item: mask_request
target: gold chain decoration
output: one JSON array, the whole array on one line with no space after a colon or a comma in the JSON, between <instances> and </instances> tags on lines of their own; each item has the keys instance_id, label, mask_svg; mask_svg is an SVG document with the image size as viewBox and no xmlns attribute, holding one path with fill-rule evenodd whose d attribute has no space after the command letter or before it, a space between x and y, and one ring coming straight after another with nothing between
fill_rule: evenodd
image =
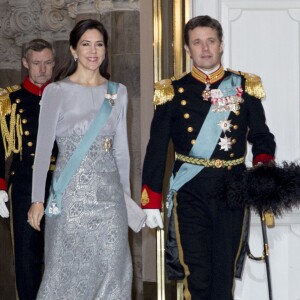
<instances>
[{"instance_id":1,"label":"gold chain decoration","mask_svg":"<svg viewBox=\"0 0 300 300\"><path fill-rule=\"evenodd\" d=\"M187 156L180 154L176 153L176 159L180 161L192 164L199 165L206 167L220 168L223 167L229 167L237 165L244 163L245 159L244 157L239 158L234 160L228 160L212 159L208 159L198 158Z\"/></svg>"},{"instance_id":2,"label":"gold chain decoration","mask_svg":"<svg viewBox=\"0 0 300 300\"><path fill-rule=\"evenodd\" d=\"M11 109L10 119L9 130L8 128L5 117L1 118L1 126L2 136L5 152L5 159L6 159L10 156L12 152L17 153L21 152L22 146L22 128L20 116L18 113L16 116L16 104L12 104Z\"/></svg>"}]
</instances>

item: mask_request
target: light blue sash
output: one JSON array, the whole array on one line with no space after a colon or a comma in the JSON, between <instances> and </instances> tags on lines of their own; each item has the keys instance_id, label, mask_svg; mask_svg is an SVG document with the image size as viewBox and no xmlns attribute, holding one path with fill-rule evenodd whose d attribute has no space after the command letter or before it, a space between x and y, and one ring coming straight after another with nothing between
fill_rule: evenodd
<instances>
[{"instance_id":1,"label":"light blue sash","mask_svg":"<svg viewBox=\"0 0 300 300\"><path fill-rule=\"evenodd\" d=\"M111 95L116 95L118 88L118 83L108 81L107 95L101 107L97 113L89 128L84 136L78 145L76 149L70 158L57 181L52 178L52 184L50 190L50 195L48 200L48 204L45 211L45 214L50 217L53 215L57 215L61 214L61 199L65 189L69 183L72 177L75 172L79 167L84 157L87 153L109 116L112 109L111 99L106 99Z\"/></svg>"},{"instance_id":2,"label":"light blue sash","mask_svg":"<svg viewBox=\"0 0 300 300\"><path fill-rule=\"evenodd\" d=\"M216 147L218 141L220 137L222 129L220 126L216 126L219 122L228 118L230 111L213 112L213 106L211 106L210 110L197 137L196 141L189 153L189 156L194 157L201 158L210 159L212 154ZM204 166L195 165L187 163L183 163L176 174L176 176L172 175L170 179L170 185L169 192L167 197L168 203L168 216L170 216L173 205L173 197L174 193L178 191L184 184L194 178L197 174L203 170ZM236 88L241 87L241 77L235 74L231 74L222 81L218 88L222 91L223 97L231 96L236 95L237 91Z\"/></svg>"}]
</instances>

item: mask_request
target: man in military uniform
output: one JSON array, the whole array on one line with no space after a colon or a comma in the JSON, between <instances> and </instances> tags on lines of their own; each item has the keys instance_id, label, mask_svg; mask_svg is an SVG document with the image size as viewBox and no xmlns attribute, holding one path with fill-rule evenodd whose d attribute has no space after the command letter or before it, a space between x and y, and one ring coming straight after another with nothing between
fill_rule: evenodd
<instances>
[{"instance_id":1,"label":"man in military uniform","mask_svg":"<svg viewBox=\"0 0 300 300\"><path fill-rule=\"evenodd\" d=\"M28 75L20 86L16 85L4 89L0 89L0 115L2 139L0 143L0 215L7 218L9 214L5 204L8 198L8 190L11 197L11 208L15 262L17 292L20 300L35 300L42 276L44 243L43 240L43 232L39 232L33 229L27 222L27 214L31 204L32 171L35 152L38 124L39 112L40 108L39 104L44 88L51 80L54 64L54 52L51 44L44 40L40 39L34 39L25 45L22 61L23 65L28 71ZM5 180L5 167L6 159L12 155L11 166L8 185ZM48 182L50 182L50 177L51 173L49 171ZM49 167L52 168L53 164Z\"/></svg>"},{"instance_id":2,"label":"man in military uniform","mask_svg":"<svg viewBox=\"0 0 300 300\"><path fill-rule=\"evenodd\" d=\"M264 97L264 91L259 77L247 73L224 70L221 61L223 50L223 35L220 23L208 16L199 16L192 19L184 26L185 51L193 61L192 71L178 80L164 80L156 84L154 103L156 107L151 126L150 138L146 153L143 171L141 204L147 215L147 226L152 227L163 226L160 214L162 203L162 189L169 139L173 141L175 152L175 162L173 167L168 198L169 213L173 219L180 263L183 271L184 293L185 299L200 300L233 300L233 282L236 269L236 259L239 254L245 208L231 205L224 198L226 185L244 171L247 139L252 145L253 165L264 164L274 160L275 145L274 138L267 127L263 107L260 99Z\"/></svg>"}]
</instances>

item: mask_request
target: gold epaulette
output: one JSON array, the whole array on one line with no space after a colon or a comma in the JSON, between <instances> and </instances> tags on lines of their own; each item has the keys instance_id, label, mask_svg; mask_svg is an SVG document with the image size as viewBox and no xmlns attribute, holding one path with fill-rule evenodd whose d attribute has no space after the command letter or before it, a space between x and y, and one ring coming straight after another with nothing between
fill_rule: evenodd
<instances>
[{"instance_id":1,"label":"gold epaulette","mask_svg":"<svg viewBox=\"0 0 300 300\"><path fill-rule=\"evenodd\" d=\"M171 79L165 79L155 83L154 88L156 89L154 90L153 103L155 105L161 105L166 103L167 102L172 100L174 96L174 90Z\"/></svg>"},{"instance_id":2,"label":"gold epaulette","mask_svg":"<svg viewBox=\"0 0 300 300\"><path fill-rule=\"evenodd\" d=\"M6 88L7 89L0 88L0 117L6 116L7 115L11 113L11 104L9 96L10 93L17 90L21 88L22 87L18 85L14 85Z\"/></svg>"},{"instance_id":3,"label":"gold epaulette","mask_svg":"<svg viewBox=\"0 0 300 300\"><path fill-rule=\"evenodd\" d=\"M265 93L261 80L261 78L257 75L249 73L245 73L240 71L235 71L230 69L226 69L229 71L233 73L238 75L242 75L245 79L245 92L252 96L253 96L259 99L263 99L265 97Z\"/></svg>"},{"instance_id":4,"label":"gold epaulette","mask_svg":"<svg viewBox=\"0 0 300 300\"><path fill-rule=\"evenodd\" d=\"M6 115L11 113L11 105L9 96L9 92L6 89L0 88L0 118L6 116Z\"/></svg>"},{"instance_id":5,"label":"gold epaulette","mask_svg":"<svg viewBox=\"0 0 300 300\"><path fill-rule=\"evenodd\" d=\"M156 82L154 86L155 90L154 89L153 104L156 105L161 105L167 103L167 102L172 100L174 96L174 89L172 83L172 81L177 80L183 77L187 73L184 73L179 76L175 77L171 77L170 79L164 79L157 82Z\"/></svg>"}]
</instances>

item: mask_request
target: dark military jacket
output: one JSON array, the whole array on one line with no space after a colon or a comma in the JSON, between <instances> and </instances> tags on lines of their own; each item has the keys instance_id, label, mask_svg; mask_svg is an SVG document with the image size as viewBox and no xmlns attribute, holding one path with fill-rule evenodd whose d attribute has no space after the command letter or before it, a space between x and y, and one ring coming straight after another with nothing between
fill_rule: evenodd
<instances>
[{"instance_id":1,"label":"dark military jacket","mask_svg":"<svg viewBox=\"0 0 300 300\"><path fill-rule=\"evenodd\" d=\"M199 72L205 74L194 67L192 72L177 80L170 82L162 81L155 92L155 101L156 107L151 125L150 136L143 167L142 188L142 208L161 208L162 188L169 142L171 139L176 153L188 156L199 133L212 104L210 100L205 101L202 95L207 83L201 81ZM230 130L221 133L220 139L214 149L211 158L222 160L231 160L241 158L246 155L247 139L252 145L252 151L255 164L259 162L265 162L274 159L275 145L274 136L270 132L266 122L263 106L259 98L263 98L264 92L259 77L248 74L234 72L241 77L241 89L243 102L239 104L239 110L231 111L228 118L230 122ZM221 82L234 71L228 71L222 72L219 78L209 86L210 90L217 89ZM219 144L225 137L230 139L229 149ZM176 160L173 171L175 174L183 162ZM209 168L214 172L224 172L224 168Z\"/></svg>"},{"instance_id":2,"label":"dark military jacket","mask_svg":"<svg viewBox=\"0 0 300 300\"><path fill-rule=\"evenodd\" d=\"M0 101L0 114L2 139L0 141L0 189L6 189L7 186L5 180L5 162L7 157L12 155L11 167L10 169L9 176L11 180L15 177L30 176L31 177L35 153L37 135L41 96L46 84L41 88L35 85L34 85L27 76L21 86L15 86L6 88L1 90L2 97ZM52 163L54 164L57 149L52 159ZM51 168L55 168L52 164ZM5 118L6 124L3 121ZM7 96L5 100L5 95Z\"/></svg>"}]
</instances>

